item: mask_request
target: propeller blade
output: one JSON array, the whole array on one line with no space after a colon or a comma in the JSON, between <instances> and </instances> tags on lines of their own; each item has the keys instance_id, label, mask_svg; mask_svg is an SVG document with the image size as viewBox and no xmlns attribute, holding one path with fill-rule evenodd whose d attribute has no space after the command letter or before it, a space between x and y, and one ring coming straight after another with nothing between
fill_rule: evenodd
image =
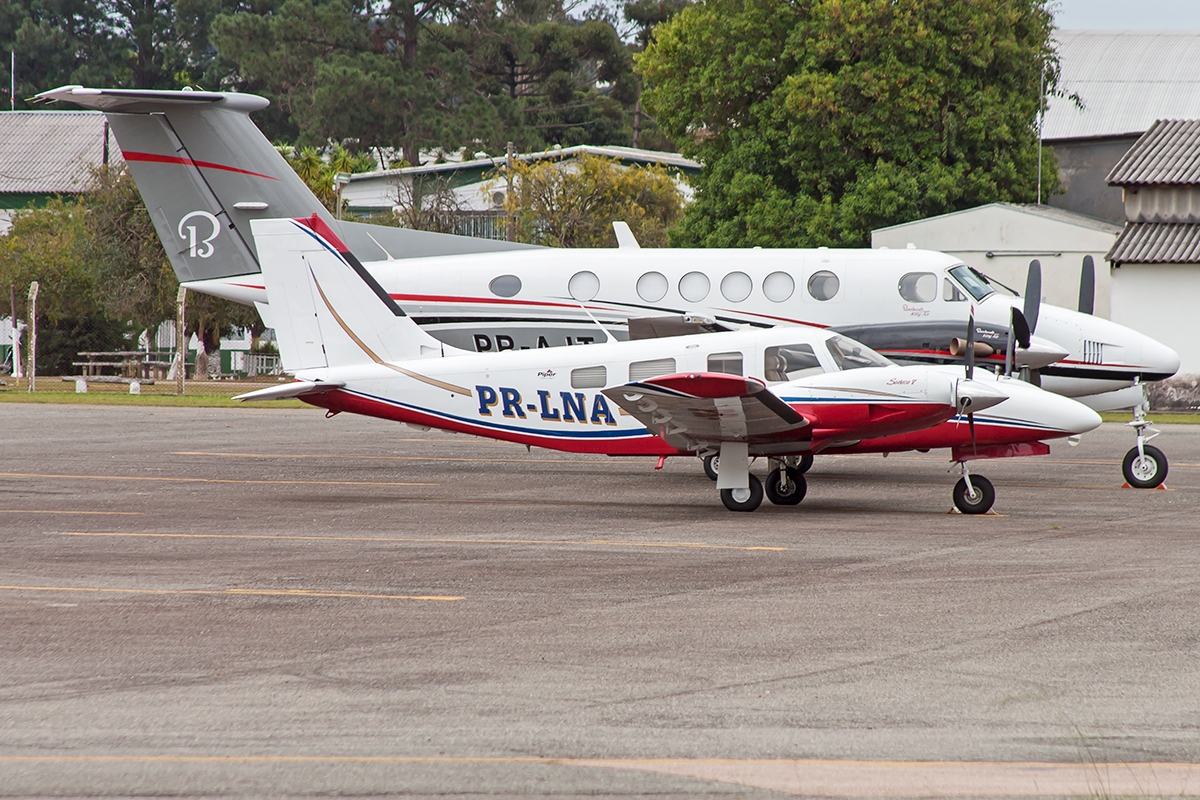
<instances>
[{"instance_id":1,"label":"propeller blade","mask_svg":"<svg viewBox=\"0 0 1200 800\"><path fill-rule=\"evenodd\" d=\"M964 354L965 376L967 380L971 380L973 376L975 357L975 328L973 314L970 314L968 318L968 328Z\"/></svg>"},{"instance_id":2,"label":"propeller blade","mask_svg":"<svg viewBox=\"0 0 1200 800\"><path fill-rule=\"evenodd\" d=\"M1018 309L1014 307L1012 310L1012 324L1014 336L1017 343L1021 348L1030 348L1031 332L1030 327L1023 313Z\"/></svg>"},{"instance_id":3,"label":"propeller blade","mask_svg":"<svg viewBox=\"0 0 1200 800\"><path fill-rule=\"evenodd\" d=\"M1036 329L1040 306L1042 290L1042 278L1040 261L1035 259L1030 262L1024 299L1024 313L1031 335Z\"/></svg>"},{"instance_id":4,"label":"propeller blade","mask_svg":"<svg viewBox=\"0 0 1200 800\"><path fill-rule=\"evenodd\" d=\"M1012 374L1014 364L1015 334L1015 317L1018 312L1015 307L1010 310L1010 322L1006 344L1004 368L1004 375L1009 376Z\"/></svg>"},{"instance_id":5,"label":"propeller blade","mask_svg":"<svg viewBox=\"0 0 1200 800\"><path fill-rule=\"evenodd\" d=\"M977 455L976 432L975 428L974 413L969 413L967 415L973 453Z\"/></svg>"},{"instance_id":6,"label":"propeller blade","mask_svg":"<svg viewBox=\"0 0 1200 800\"><path fill-rule=\"evenodd\" d=\"M1085 255L1083 259L1081 276L1079 300L1079 312L1092 315L1094 311L1095 289L1095 269L1092 255Z\"/></svg>"}]
</instances>

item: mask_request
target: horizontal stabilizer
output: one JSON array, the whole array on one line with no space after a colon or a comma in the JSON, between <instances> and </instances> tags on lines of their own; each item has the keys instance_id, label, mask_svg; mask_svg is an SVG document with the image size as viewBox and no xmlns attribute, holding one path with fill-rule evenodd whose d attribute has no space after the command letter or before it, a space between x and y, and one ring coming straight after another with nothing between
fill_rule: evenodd
<instances>
[{"instance_id":1,"label":"horizontal stabilizer","mask_svg":"<svg viewBox=\"0 0 1200 800\"><path fill-rule=\"evenodd\" d=\"M233 400L250 401L291 399L309 395L321 394L345 387L345 383L340 381L332 382L294 381L294 382L282 385L270 387L234 396Z\"/></svg>"}]
</instances>

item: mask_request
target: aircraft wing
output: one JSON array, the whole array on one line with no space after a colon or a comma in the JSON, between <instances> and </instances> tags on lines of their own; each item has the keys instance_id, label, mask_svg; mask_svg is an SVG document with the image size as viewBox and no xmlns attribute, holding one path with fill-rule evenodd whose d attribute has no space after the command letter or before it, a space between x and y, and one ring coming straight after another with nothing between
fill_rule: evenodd
<instances>
[{"instance_id":1,"label":"aircraft wing","mask_svg":"<svg viewBox=\"0 0 1200 800\"><path fill-rule=\"evenodd\" d=\"M681 450L697 449L699 445L723 442L768 442L809 439L811 435L809 421L785 403L757 379L719 373L688 373L662 376L605 389L603 393L670 445Z\"/></svg>"},{"instance_id":2,"label":"aircraft wing","mask_svg":"<svg viewBox=\"0 0 1200 800\"><path fill-rule=\"evenodd\" d=\"M694 334L737 330L737 326L730 325L712 318L692 314L629 318L628 323L629 339L635 340L681 336Z\"/></svg>"}]
</instances>

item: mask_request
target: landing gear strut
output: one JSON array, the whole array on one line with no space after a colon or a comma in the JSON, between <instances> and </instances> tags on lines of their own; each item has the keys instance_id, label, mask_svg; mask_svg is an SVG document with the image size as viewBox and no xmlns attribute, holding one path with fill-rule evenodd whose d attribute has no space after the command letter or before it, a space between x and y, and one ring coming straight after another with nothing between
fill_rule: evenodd
<instances>
[{"instance_id":1,"label":"landing gear strut","mask_svg":"<svg viewBox=\"0 0 1200 800\"><path fill-rule=\"evenodd\" d=\"M709 455L702 459L705 473L711 480L715 481L718 479L719 467L719 455ZM791 465L802 474L807 473L811 468L814 462L814 458L812 454L805 454L795 459L796 463Z\"/></svg>"},{"instance_id":2,"label":"landing gear strut","mask_svg":"<svg viewBox=\"0 0 1200 800\"><path fill-rule=\"evenodd\" d=\"M964 514L972 514L976 515L987 513L993 506L995 499L995 490L993 484L986 478L982 476L970 476L966 462L961 462L962 476L955 486L953 492L953 501L958 510Z\"/></svg>"},{"instance_id":3,"label":"landing gear strut","mask_svg":"<svg viewBox=\"0 0 1200 800\"><path fill-rule=\"evenodd\" d=\"M1149 441L1159 435L1160 431L1152 427L1152 423L1146 418L1143 406L1139 405L1134 408L1134 420L1126 425L1134 428L1137 436L1135 447L1130 449L1123 460L1122 469L1126 482L1134 488L1156 488L1164 482L1168 471L1168 462L1164 453L1157 448L1148 444Z\"/></svg>"}]
</instances>

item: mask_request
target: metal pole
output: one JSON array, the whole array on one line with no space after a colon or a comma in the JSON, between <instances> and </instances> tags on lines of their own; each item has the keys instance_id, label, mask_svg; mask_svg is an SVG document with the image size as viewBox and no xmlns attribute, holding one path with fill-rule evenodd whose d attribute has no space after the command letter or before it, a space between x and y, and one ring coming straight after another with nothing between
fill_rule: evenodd
<instances>
[{"instance_id":1,"label":"metal pole","mask_svg":"<svg viewBox=\"0 0 1200 800\"><path fill-rule=\"evenodd\" d=\"M514 200L512 196L513 186L514 143L510 141L506 145L506 182L507 186L506 193L506 240L512 242L517 240L513 215Z\"/></svg>"},{"instance_id":2,"label":"metal pole","mask_svg":"<svg viewBox=\"0 0 1200 800\"><path fill-rule=\"evenodd\" d=\"M15 110L15 50L10 51L10 110Z\"/></svg>"},{"instance_id":3,"label":"metal pole","mask_svg":"<svg viewBox=\"0 0 1200 800\"><path fill-rule=\"evenodd\" d=\"M1042 199L1042 170L1043 130L1045 99L1044 85L1045 79L1045 66L1043 61L1040 74L1039 93L1038 142L1038 163L1037 186L1037 204L1041 205Z\"/></svg>"},{"instance_id":4,"label":"metal pole","mask_svg":"<svg viewBox=\"0 0 1200 800\"><path fill-rule=\"evenodd\" d=\"M28 391L34 392L36 381L36 355L37 333L36 309L39 286L38 281L33 281L30 286L28 301L28 325L29 329L28 364L27 372L29 380Z\"/></svg>"},{"instance_id":5,"label":"metal pole","mask_svg":"<svg viewBox=\"0 0 1200 800\"><path fill-rule=\"evenodd\" d=\"M185 310L186 288L181 285L178 290L177 297L176 337L176 394L182 396L185 389L186 357L186 350L187 340L185 330Z\"/></svg>"}]
</instances>

